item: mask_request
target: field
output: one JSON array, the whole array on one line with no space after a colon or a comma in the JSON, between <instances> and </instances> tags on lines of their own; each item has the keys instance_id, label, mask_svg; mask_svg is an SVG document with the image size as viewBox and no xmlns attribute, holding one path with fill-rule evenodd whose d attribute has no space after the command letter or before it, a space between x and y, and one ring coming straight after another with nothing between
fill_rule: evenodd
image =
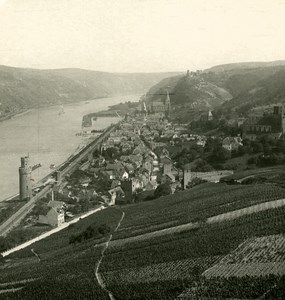
<instances>
[{"instance_id":1,"label":"field","mask_svg":"<svg viewBox=\"0 0 285 300\"><path fill-rule=\"evenodd\" d=\"M79 234L90 225L95 224L99 226L103 224L107 224L111 227L111 231L115 227L122 214L118 209L108 208L107 209L100 211L89 217L85 218L74 224L72 224L58 233L50 236L46 238L41 241L37 242L22 250L9 255L9 258L20 258L29 257L35 255L31 252L31 248L42 257L49 256L54 251L63 250L67 251L73 249L73 246L69 244L69 240L71 236ZM98 243L102 242L102 239L99 238L96 242Z\"/></svg>"},{"instance_id":2,"label":"field","mask_svg":"<svg viewBox=\"0 0 285 300\"><path fill-rule=\"evenodd\" d=\"M91 224L95 225L108 224L112 232L123 214L118 209L108 208L82 220L63 230L18 252L9 255L0 266L1 277L0 278L0 298L3 299L103 299L109 299L107 293L99 286L95 276L95 269L101 255L102 247L98 245L107 239L109 235L88 239L74 245L70 245L69 240L71 236L84 232ZM14 288L16 292L3 292Z\"/></svg>"},{"instance_id":3,"label":"field","mask_svg":"<svg viewBox=\"0 0 285 300\"><path fill-rule=\"evenodd\" d=\"M272 167L260 168L249 170L247 170L236 172L232 175L226 176L225 178L227 179L240 180L251 177L259 176L270 177L274 175L276 176L278 174L283 174L285 173L284 166L274 166Z\"/></svg>"},{"instance_id":4,"label":"field","mask_svg":"<svg viewBox=\"0 0 285 300\"><path fill-rule=\"evenodd\" d=\"M169 299L173 299L178 296L181 284L186 288L192 285L195 278L199 281L202 274L207 266L215 265L214 259L225 257L234 250L247 239L267 235L281 234L285 232L285 208L281 207L249 215L233 220L205 226L201 228L178 234L158 237L145 241L130 243L120 247L111 247L106 251L106 255L100 271L104 274L107 286L119 299L125 299L119 295L130 295L128 299L142 299L133 297L142 293L140 284L143 284L146 294L151 294L155 299L159 299L159 286L162 287L167 282L172 287L174 292L168 291ZM192 266L188 268L188 273L185 277L185 270L182 266L179 270L179 265L187 261L186 266L191 261L197 262ZM114 283L114 276L126 284L119 286ZM163 274L164 282L158 280L158 274Z\"/></svg>"},{"instance_id":5,"label":"field","mask_svg":"<svg viewBox=\"0 0 285 300\"><path fill-rule=\"evenodd\" d=\"M119 230L118 230L112 239L119 239L179 225L191 222L197 222L202 221L209 217L268 201L285 198L285 189L270 184L266 185L237 185L215 184L203 184L192 189L168 196L160 198L156 200L131 205L123 208L126 215Z\"/></svg>"},{"instance_id":6,"label":"field","mask_svg":"<svg viewBox=\"0 0 285 300\"><path fill-rule=\"evenodd\" d=\"M285 285L285 276L268 275L270 276L247 277L231 277L227 279L222 278L208 279L202 278L193 285L184 291L177 299L196 299L263 299L280 300L284 299L285 293L284 289Z\"/></svg>"},{"instance_id":7,"label":"field","mask_svg":"<svg viewBox=\"0 0 285 300\"><path fill-rule=\"evenodd\" d=\"M105 224L110 226L113 237L117 239L109 244L99 269L100 274L108 290L112 292L116 300L175 299L184 292L192 294L198 299L210 296L219 299L230 296L234 298L256 298L266 295L265 299L284 299L279 297L285 291L280 283L284 282L282 275L269 271L267 277L248 276L216 278L216 276L202 276L219 265L247 264L244 268L254 270L253 275L260 271L260 263L268 264L268 271L271 264L275 263L277 269L285 261L284 250L285 245L283 235L285 231L285 206L266 210L215 223L204 222L205 218L251 205L285 197L285 189L271 185L231 186L223 184L204 184L187 191L150 201L116 208L109 208L99 212L21 251L9 255L0 267L0 295L9 299L92 299L108 299L107 293L99 286L95 276L95 270L108 235L87 239L73 245L70 244L70 237L85 232L88 227L94 223L98 226ZM192 222L198 222L199 226L189 227L187 231L173 231L169 234L159 235L154 231L158 228L168 229L173 226ZM149 239L120 243L119 238L129 238L137 234L153 232L153 236ZM122 210L126 213L117 232L113 232L122 216ZM1 293L12 288L19 289L13 293ZM214 274L222 274L222 268ZM262 260L263 255L267 257L267 261Z\"/></svg>"},{"instance_id":8,"label":"field","mask_svg":"<svg viewBox=\"0 0 285 300\"><path fill-rule=\"evenodd\" d=\"M205 271L203 275L207 278L218 277L227 277L235 276L239 277L248 276L259 276L260 274L267 275L273 274L280 275L285 275L285 236L280 234L278 235L273 235L255 238L250 238L243 243L236 249L211 268Z\"/></svg>"},{"instance_id":9,"label":"field","mask_svg":"<svg viewBox=\"0 0 285 300\"><path fill-rule=\"evenodd\" d=\"M86 244L84 252L80 247L71 252L66 253L56 254L54 258L39 262L35 260L29 260L28 264L11 265L9 269L3 274L1 269L1 281L6 283L0 286L0 292L12 288L22 288L14 293L3 293L0 297L2 299L78 299L109 299L107 295L98 285L95 278L94 271L97 262L100 256L100 249L95 249L92 247L86 249ZM25 282L28 278L31 282Z\"/></svg>"}]
</instances>

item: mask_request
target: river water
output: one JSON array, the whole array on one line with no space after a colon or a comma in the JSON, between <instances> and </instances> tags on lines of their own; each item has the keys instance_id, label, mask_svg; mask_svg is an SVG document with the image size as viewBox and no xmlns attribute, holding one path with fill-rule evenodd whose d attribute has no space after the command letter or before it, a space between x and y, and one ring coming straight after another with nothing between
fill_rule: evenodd
<instances>
[{"instance_id":1,"label":"river water","mask_svg":"<svg viewBox=\"0 0 285 300\"><path fill-rule=\"evenodd\" d=\"M32 176L35 182L51 172L50 164L60 165L66 158L76 151L80 145L86 143L86 138L75 135L81 131L82 117L89 113L105 110L111 105L127 101L138 101L139 95L132 95L130 96L124 96L91 100L63 106L64 113L59 113L62 109L58 106L44 108L32 110L26 113L0 123L0 201L12 195L18 193L19 184L18 177L18 169L20 165L20 157L29 154L31 166L40 163L43 166L33 171ZM119 118L109 117L104 117L96 119L96 129L102 129L117 121Z\"/></svg>"}]
</instances>

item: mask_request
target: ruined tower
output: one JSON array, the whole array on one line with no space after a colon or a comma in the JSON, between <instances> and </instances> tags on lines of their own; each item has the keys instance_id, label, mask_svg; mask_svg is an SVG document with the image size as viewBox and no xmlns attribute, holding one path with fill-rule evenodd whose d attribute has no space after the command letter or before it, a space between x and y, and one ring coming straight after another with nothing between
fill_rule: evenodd
<instances>
[{"instance_id":1,"label":"ruined tower","mask_svg":"<svg viewBox=\"0 0 285 300\"><path fill-rule=\"evenodd\" d=\"M29 200L31 197L32 199L32 191L31 174L32 170L29 164L29 157L27 156L23 157L21 157L21 165L19 168L19 190L20 200Z\"/></svg>"}]
</instances>

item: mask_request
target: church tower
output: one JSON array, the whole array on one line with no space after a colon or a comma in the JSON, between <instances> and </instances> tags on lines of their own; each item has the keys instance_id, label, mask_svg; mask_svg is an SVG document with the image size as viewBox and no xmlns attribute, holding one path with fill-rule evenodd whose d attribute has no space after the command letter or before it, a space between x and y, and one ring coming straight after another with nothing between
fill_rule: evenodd
<instances>
[{"instance_id":1,"label":"church tower","mask_svg":"<svg viewBox=\"0 0 285 300\"><path fill-rule=\"evenodd\" d=\"M164 105L165 107L165 115L168 117L170 117L171 108L171 104L168 90L167 93Z\"/></svg>"}]
</instances>

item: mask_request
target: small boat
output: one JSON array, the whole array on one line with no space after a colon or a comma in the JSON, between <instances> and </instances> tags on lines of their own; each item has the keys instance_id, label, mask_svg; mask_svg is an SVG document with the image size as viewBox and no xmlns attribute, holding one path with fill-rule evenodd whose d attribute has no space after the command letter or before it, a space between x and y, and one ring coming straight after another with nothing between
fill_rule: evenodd
<instances>
[{"instance_id":1,"label":"small boat","mask_svg":"<svg viewBox=\"0 0 285 300\"><path fill-rule=\"evenodd\" d=\"M55 169L56 165L55 167L55 164L51 164L50 167L50 169Z\"/></svg>"}]
</instances>

